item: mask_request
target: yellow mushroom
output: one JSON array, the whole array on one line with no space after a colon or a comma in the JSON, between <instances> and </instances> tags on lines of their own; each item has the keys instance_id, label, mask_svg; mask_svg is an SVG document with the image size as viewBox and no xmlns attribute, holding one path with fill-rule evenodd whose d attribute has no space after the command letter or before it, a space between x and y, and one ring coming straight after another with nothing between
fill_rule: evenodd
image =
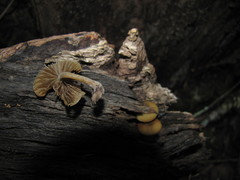
<instances>
[{"instance_id":1,"label":"yellow mushroom","mask_svg":"<svg viewBox=\"0 0 240 180\"><path fill-rule=\"evenodd\" d=\"M154 102L148 101L146 101L143 103L149 107L154 110L154 113L155 111L158 115L159 111L158 107Z\"/></svg>"},{"instance_id":2,"label":"yellow mushroom","mask_svg":"<svg viewBox=\"0 0 240 180\"><path fill-rule=\"evenodd\" d=\"M144 104L149 107L150 107L150 108L152 112L140 115L139 115L136 117L138 121L143 122L149 122L154 120L154 118L155 120L159 112L158 106L154 103L149 101L145 101Z\"/></svg>"},{"instance_id":3,"label":"yellow mushroom","mask_svg":"<svg viewBox=\"0 0 240 180\"><path fill-rule=\"evenodd\" d=\"M48 66L46 66L40 71L35 79L33 86L33 89L36 95L41 97L45 96L50 89L54 89L54 90L59 97L63 100L64 104L68 106L72 106L79 102L79 101L85 94L86 93L82 91L80 87L73 84L68 81L71 80L79 81L82 83L86 84L92 88L93 90L92 97L92 101L95 103L101 98L103 93L104 93L104 89L101 83L98 82L83 76L74 73L72 72L77 72L77 73L81 71L81 66L78 62L70 60L60 60L55 63Z\"/></svg>"},{"instance_id":4,"label":"yellow mushroom","mask_svg":"<svg viewBox=\"0 0 240 180\"><path fill-rule=\"evenodd\" d=\"M138 130L142 135L149 136L155 135L159 133L162 127L162 122L161 124L160 120L156 119L148 123L139 123L137 124Z\"/></svg>"},{"instance_id":5,"label":"yellow mushroom","mask_svg":"<svg viewBox=\"0 0 240 180\"><path fill-rule=\"evenodd\" d=\"M155 118L156 120L157 114L155 113L148 113L146 114L138 115L137 118L138 121L143 122L150 122L154 120Z\"/></svg>"}]
</instances>

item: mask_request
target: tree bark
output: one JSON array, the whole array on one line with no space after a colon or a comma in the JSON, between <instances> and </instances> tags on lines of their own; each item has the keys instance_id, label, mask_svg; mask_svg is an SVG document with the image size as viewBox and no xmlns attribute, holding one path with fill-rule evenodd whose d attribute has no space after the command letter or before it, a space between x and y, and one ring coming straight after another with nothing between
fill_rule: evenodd
<instances>
[{"instance_id":1,"label":"tree bark","mask_svg":"<svg viewBox=\"0 0 240 180\"><path fill-rule=\"evenodd\" d=\"M112 47L99 34L92 32L81 32L79 33L56 36L21 43L11 47L0 50L0 78L1 82L0 107L0 173L2 178L17 179L72 179L76 178L93 179L143 179L156 177L161 178L177 178L183 173L194 170L202 166L202 161L208 157L208 152L205 147L205 140L197 122L189 112L167 111L167 106L175 98L168 90L155 83L155 74L139 76L138 72L128 78L119 67L120 58L123 68L126 57L116 58ZM87 94L81 99L77 105L67 108L60 99L50 91L45 98L37 98L32 89L34 79L39 71L43 68L45 64L52 63L60 59L68 59L79 60L83 66L82 75L97 81L103 85L105 92L102 98L95 105L91 101L91 95L86 87ZM136 116L148 112L149 108L144 105L143 100L156 101L160 110L158 117L164 126L159 135L148 137L142 136L137 130L137 123ZM155 95L149 96L145 91L152 91ZM152 68L146 59L145 65ZM153 91L148 89L154 87ZM163 99L163 95L168 98Z\"/></svg>"}]
</instances>

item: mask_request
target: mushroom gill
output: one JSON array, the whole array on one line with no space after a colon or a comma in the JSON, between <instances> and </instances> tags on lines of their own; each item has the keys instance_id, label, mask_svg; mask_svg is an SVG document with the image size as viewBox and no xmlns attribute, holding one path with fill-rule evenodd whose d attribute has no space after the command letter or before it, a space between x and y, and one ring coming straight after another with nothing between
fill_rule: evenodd
<instances>
[{"instance_id":1,"label":"mushroom gill","mask_svg":"<svg viewBox=\"0 0 240 180\"><path fill-rule=\"evenodd\" d=\"M104 93L104 89L101 83L98 82L83 76L76 74L73 72L79 73L82 69L80 64L78 62L70 60L61 60L57 62L48 66L46 66L40 71L35 79L33 86L33 89L36 95L41 97L45 96L50 89L53 89L57 95L58 96L63 100L65 105L70 106L72 106L76 104L85 94L86 93L82 91L80 87L73 84L69 83L69 80L81 81L79 82L86 84L92 88L93 89L92 96L92 101L95 103L101 98L103 93Z\"/></svg>"}]
</instances>

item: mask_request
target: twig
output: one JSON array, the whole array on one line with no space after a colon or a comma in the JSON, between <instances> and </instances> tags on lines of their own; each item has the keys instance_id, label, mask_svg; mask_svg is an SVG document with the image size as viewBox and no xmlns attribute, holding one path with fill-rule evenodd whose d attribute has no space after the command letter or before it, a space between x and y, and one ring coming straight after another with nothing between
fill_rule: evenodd
<instances>
[{"instance_id":1,"label":"twig","mask_svg":"<svg viewBox=\"0 0 240 180\"><path fill-rule=\"evenodd\" d=\"M232 91L240 85L240 81L238 82L231 88L219 97L213 101L210 105L206 106L202 109L195 113L194 112L194 117L197 117L201 115L206 112L213 107L220 101L230 94Z\"/></svg>"},{"instance_id":2,"label":"twig","mask_svg":"<svg viewBox=\"0 0 240 180\"><path fill-rule=\"evenodd\" d=\"M224 163L237 163L240 161L237 159L217 159L213 160L208 160L201 162L205 164L209 164Z\"/></svg>"},{"instance_id":3,"label":"twig","mask_svg":"<svg viewBox=\"0 0 240 180\"><path fill-rule=\"evenodd\" d=\"M2 19L7 12L9 8L10 8L14 1L15 0L11 0L10 2L1 14L0 17L0 21Z\"/></svg>"}]
</instances>

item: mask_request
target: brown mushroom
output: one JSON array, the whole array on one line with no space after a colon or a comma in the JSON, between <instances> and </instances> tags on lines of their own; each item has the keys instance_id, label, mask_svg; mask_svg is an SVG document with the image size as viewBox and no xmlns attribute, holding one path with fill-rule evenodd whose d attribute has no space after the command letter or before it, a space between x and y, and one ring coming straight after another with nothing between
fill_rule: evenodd
<instances>
[{"instance_id":1,"label":"brown mushroom","mask_svg":"<svg viewBox=\"0 0 240 180\"><path fill-rule=\"evenodd\" d=\"M101 98L103 93L104 93L104 89L101 83L98 82L83 76L73 73L74 72L79 73L82 69L80 64L78 62L70 60L61 60L57 62L48 66L45 66L39 73L35 79L33 86L33 89L36 95L41 97L45 96L50 89L53 89L59 97L63 100L65 105L70 106L72 106L76 104L85 94L86 93L82 91L79 86L74 85L70 83L69 82L70 78L72 80L79 81L82 83L86 84L92 88L93 89L92 96L92 101L95 103Z\"/></svg>"}]
</instances>

